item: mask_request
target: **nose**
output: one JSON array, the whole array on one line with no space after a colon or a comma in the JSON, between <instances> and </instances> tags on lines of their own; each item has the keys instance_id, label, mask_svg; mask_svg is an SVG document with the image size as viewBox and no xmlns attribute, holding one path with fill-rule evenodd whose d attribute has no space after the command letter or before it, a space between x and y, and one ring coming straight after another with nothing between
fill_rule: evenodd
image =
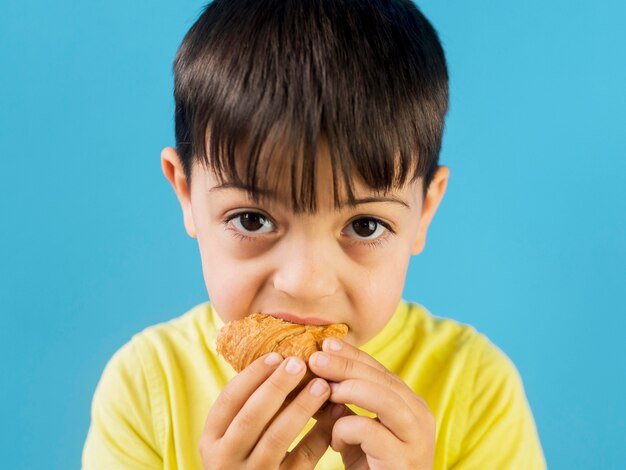
<instances>
[{"instance_id":1,"label":"nose","mask_svg":"<svg viewBox=\"0 0 626 470\"><path fill-rule=\"evenodd\" d=\"M336 293L339 286L339 281L337 273L338 269L337 264L333 262L334 255L331 246L326 246L322 243L306 242L304 243L292 243L289 248L281 253L277 262L277 267L273 276L273 285L276 290L280 291L297 300L304 302L310 302L331 296Z\"/></svg>"}]
</instances>

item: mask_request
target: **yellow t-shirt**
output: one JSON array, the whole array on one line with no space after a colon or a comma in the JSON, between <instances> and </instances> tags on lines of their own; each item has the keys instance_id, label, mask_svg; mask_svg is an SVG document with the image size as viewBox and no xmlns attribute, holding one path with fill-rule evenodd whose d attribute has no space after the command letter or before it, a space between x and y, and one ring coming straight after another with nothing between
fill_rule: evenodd
<instances>
[{"instance_id":1,"label":"yellow t-shirt","mask_svg":"<svg viewBox=\"0 0 626 470\"><path fill-rule=\"evenodd\" d=\"M83 451L83 469L150 469L185 470L202 469L198 445L207 415L213 401L235 372L215 351L216 330L223 324L208 303L202 303L175 320L153 326L136 335L113 356L105 368L93 398L91 423ZM435 469L545 469L545 462L533 419L518 372L506 355L471 327L431 315L423 306L402 301L386 327L362 348L400 377L427 402L436 419ZM329 449L316 468L323 469L343 468L339 454Z\"/></svg>"}]
</instances>

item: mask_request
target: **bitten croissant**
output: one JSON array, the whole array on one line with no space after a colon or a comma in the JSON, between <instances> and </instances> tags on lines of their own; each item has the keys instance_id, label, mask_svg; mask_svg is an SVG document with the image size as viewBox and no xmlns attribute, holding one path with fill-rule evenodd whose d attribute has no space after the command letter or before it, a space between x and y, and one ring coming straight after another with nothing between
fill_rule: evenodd
<instances>
[{"instance_id":1,"label":"bitten croissant","mask_svg":"<svg viewBox=\"0 0 626 470\"><path fill-rule=\"evenodd\" d=\"M324 339L328 337L344 338L349 330L346 324L314 325L304 325L285 321L265 314L255 313L244 318L227 324L219 330L217 337L217 352L227 360L238 373L260 356L270 352L277 352L284 357L297 356L306 362L311 354L320 350Z\"/></svg>"}]
</instances>

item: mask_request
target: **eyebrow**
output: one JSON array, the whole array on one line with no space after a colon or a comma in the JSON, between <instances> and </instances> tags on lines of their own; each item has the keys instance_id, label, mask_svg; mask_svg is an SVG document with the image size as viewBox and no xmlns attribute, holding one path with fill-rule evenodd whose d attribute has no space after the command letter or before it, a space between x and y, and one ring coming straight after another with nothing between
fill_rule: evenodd
<instances>
[{"instance_id":1,"label":"eyebrow","mask_svg":"<svg viewBox=\"0 0 626 470\"><path fill-rule=\"evenodd\" d=\"M354 204L341 203L340 207L347 205L353 206L364 204L372 203L389 202L398 204L410 209L409 204L403 200L397 197L375 196L369 196L371 197L357 198L354 200ZM209 193L226 189L235 189L243 191L251 195L253 192L250 187L240 183L234 182L224 182L213 187L208 190ZM280 201L275 192L267 189L257 188L255 191L263 198L265 198L276 201Z\"/></svg>"}]
</instances>

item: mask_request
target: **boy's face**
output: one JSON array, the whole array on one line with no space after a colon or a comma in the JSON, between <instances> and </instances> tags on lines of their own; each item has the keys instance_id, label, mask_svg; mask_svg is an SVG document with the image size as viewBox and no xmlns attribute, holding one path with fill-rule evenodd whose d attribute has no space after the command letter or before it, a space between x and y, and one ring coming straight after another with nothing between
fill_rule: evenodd
<instances>
[{"instance_id":1,"label":"boy's face","mask_svg":"<svg viewBox=\"0 0 626 470\"><path fill-rule=\"evenodd\" d=\"M294 214L290 208L289 184L284 185L286 190L256 204L244 189L220 186L214 174L199 166L194 167L190 192L178 157L174 149L168 147L162 151L162 169L174 188L182 208L187 233L198 240L207 292L214 308L225 323L258 312L298 322L318 324L345 323L350 327L346 340L358 347L371 339L388 323L400 300L410 257L422 251L428 226L445 192L449 171L445 166L440 168L431 184L427 197L422 201L421 180L382 195L355 181L354 196L360 203L353 207L345 205L338 209L334 207L329 159L320 153L317 177L317 211L312 214Z\"/></svg>"}]
</instances>

